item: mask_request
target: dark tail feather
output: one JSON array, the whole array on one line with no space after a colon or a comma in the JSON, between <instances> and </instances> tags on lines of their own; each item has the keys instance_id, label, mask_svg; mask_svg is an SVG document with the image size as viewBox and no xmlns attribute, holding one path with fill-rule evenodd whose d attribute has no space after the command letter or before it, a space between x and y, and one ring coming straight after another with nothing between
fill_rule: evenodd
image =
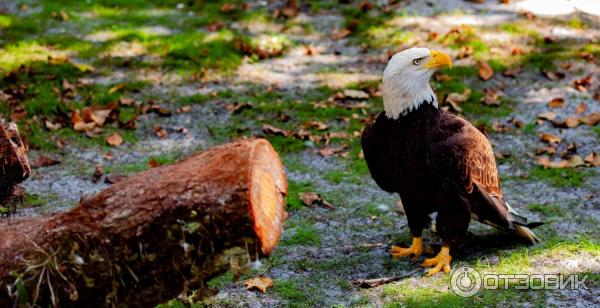
<instances>
[{"instance_id":1,"label":"dark tail feather","mask_svg":"<svg viewBox=\"0 0 600 308\"><path fill-rule=\"evenodd\" d=\"M512 224L515 233L521 237L525 239L532 244L538 243L540 241L538 237L533 233L532 229L543 225L543 222L537 222L527 223L527 219L519 214L507 203L505 203L508 209L508 215L509 220Z\"/></svg>"}]
</instances>

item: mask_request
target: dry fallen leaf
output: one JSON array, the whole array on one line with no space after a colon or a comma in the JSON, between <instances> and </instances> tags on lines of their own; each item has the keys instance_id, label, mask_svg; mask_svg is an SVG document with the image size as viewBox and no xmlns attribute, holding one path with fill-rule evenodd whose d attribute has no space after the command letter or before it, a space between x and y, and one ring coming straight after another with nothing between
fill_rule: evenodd
<instances>
[{"instance_id":1,"label":"dry fallen leaf","mask_svg":"<svg viewBox=\"0 0 600 308\"><path fill-rule=\"evenodd\" d=\"M60 161L51 158L43 155L40 155L31 165L31 167L35 169L38 168L46 167L56 165L60 163Z\"/></svg>"},{"instance_id":2,"label":"dry fallen leaf","mask_svg":"<svg viewBox=\"0 0 600 308\"><path fill-rule=\"evenodd\" d=\"M540 155L545 153L551 155L557 154L556 153L556 146L552 145L547 145L549 146L543 146L539 147L536 151L536 155Z\"/></svg>"},{"instance_id":3,"label":"dry fallen leaf","mask_svg":"<svg viewBox=\"0 0 600 308\"><path fill-rule=\"evenodd\" d=\"M461 112L463 108L460 108L460 105L469 99L471 93L471 89L467 88L465 88L462 93L451 93L447 95L444 101L445 104L449 104L456 112Z\"/></svg>"},{"instance_id":4,"label":"dry fallen leaf","mask_svg":"<svg viewBox=\"0 0 600 308\"><path fill-rule=\"evenodd\" d=\"M590 126L594 126L599 123L600 123L600 112L596 112L589 114L580 118L580 121L585 124Z\"/></svg>"},{"instance_id":5,"label":"dry fallen leaf","mask_svg":"<svg viewBox=\"0 0 600 308\"><path fill-rule=\"evenodd\" d=\"M267 124L263 124L262 127L263 134L264 133L270 135L282 136L286 137L289 136L289 132L271 125Z\"/></svg>"},{"instance_id":6,"label":"dry fallen leaf","mask_svg":"<svg viewBox=\"0 0 600 308\"><path fill-rule=\"evenodd\" d=\"M555 112L547 111L549 112L544 112L537 115L537 118L543 120L554 120L557 116Z\"/></svg>"},{"instance_id":7,"label":"dry fallen leaf","mask_svg":"<svg viewBox=\"0 0 600 308\"><path fill-rule=\"evenodd\" d=\"M466 58L473 54L474 52L474 48L471 46L462 46L457 57L460 59Z\"/></svg>"},{"instance_id":8,"label":"dry fallen leaf","mask_svg":"<svg viewBox=\"0 0 600 308\"><path fill-rule=\"evenodd\" d=\"M537 157L537 161L539 165L543 166L545 168L566 168L570 166L569 161L562 159L564 160L556 161L551 161L549 157L544 155L545 156L541 156Z\"/></svg>"},{"instance_id":9,"label":"dry fallen leaf","mask_svg":"<svg viewBox=\"0 0 600 308\"><path fill-rule=\"evenodd\" d=\"M551 108L560 108L564 106L565 102L566 101L562 98L553 98L549 103L548 101L548 106Z\"/></svg>"},{"instance_id":10,"label":"dry fallen leaf","mask_svg":"<svg viewBox=\"0 0 600 308\"><path fill-rule=\"evenodd\" d=\"M580 114L584 113L587 109L587 105L584 102L580 102L576 108L575 112L576 114Z\"/></svg>"},{"instance_id":11,"label":"dry fallen leaf","mask_svg":"<svg viewBox=\"0 0 600 308\"><path fill-rule=\"evenodd\" d=\"M244 109L247 109L252 108L253 104L249 102L234 102L236 103L226 105L226 107L227 111L231 114L235 114L240 112Z\"/></svg>"},{"instance_id":12,"label":"dry fallen leaf","mask_svg":"<svg viewBox=\"0 0 600 308\"><path fill-rule=\"evenodd\" d=\"M485 105L492 106L499 106L500 104L500 96L499 91L493 88L486 88L485 90L484 88L485 95L481 99L481 103L482 101Z\"/></svg>"},{"instance_id":13,"label":"dry fallen leaf","mask_svg":"<svg viewBox=\"0 0 600 308\"><path fill-rule=\"evenodd\" d=\"M319 150L319 154L324 157L328 157L333 155L337 155L344 156L344 151L346 147L345 145L339 145L341 146L333 147L329 147L323 148Z\"/></svg>"},{"instance_id":14,"label":"dry fallen leaf","mask_svg":"<svg viewBox=\"0 0 600 308\"><path fill-rule=\"evenodd\" d=\"M481 61L477 61L477 65L479 72L479 76L482 80L486 81L492 78L494 72L493 70L487 62Z\"/></svg>"},{"instance_id":15,"label":"dry fallen leaf","mask_svg":"<svg viewBox=\"0 0 600 308\"><path fill-rule=\"evenodd\" d=\"M119 146L123 143L123 139L118 133L114 133L106 137L106 139L105 139L108 145L115 147Z\"/></svg>"},{"instance_id":16,"label":"dry fallen leaf","mask_svg":"<svg viewBox=\"0 0 600 308\"><path fill-rule=\"evenodd\" d=\"M235 10L236 10L237 7L236 4L232 3L225 3L221 6L220 11L220 12L226 14L231 12Z\"/></svg>"},{"instance_id":17,"label":"dry fallen leaf","mask_svg":"<svg viewBox=\"0 0 600 308\"><path fill-rule=\"evenodd\" d=\"M346 89L343 93L345 97L345 98L356 99L367 99L369 98L369 94L365 92L360 90Z\"/></svg>"},{"instance_id":18,"label":"dry fallen leaf","mask_svg":"<svg viewBox=\"0 0 600 308\"><path fill-rule=\"evenodd\" d=\"M575 88L579 91L584 92L586 92L589 86L591 86L592 80L592 75L589 75L585 77L574 81Z\"/></svg>"},{"instance_id":19,"label":"dry fallen leaf","mask_svg":"<svg viewBox=\"0 0 600 308\"><path fill-rule=\"evenodd\" d=\"M565 78L565 74L563 72L557 71L556 72L546 71L542 70L541 72L543 76L550 80L555 81L557 81Z\"/></svg>"},{"instance_id":20,"label":"dry fallen leaf","mask_svg":"<svg viewBox=\"0 0 600 308\"><path fill-rule=\"evenodd\" d=\"M189 105L185 106L184 106L176 109L176 112L179 113L186 113L191 111L192 109L193 108Z\"/></svg>"},{"instance_id":21,"label":"dry fallen leaf","mask_svg":"<svg viewBox=\"0 0 600 308\"><path fill-rule=\"evenodd\" d=\"M552 143L560 143L562 139L559 137L548 133L544 133L540 135L540 140L547 143L551 144Z\"/></svg>"},{"instance_id":22,"label":"dry fallen leaf","mask_svg":"<svg viewBox=\"0 0 600 308\"><path fill-rule=\"evenodd\" d=\"M71 121L73 125L74 130L79 131L87 131L91 130L95 127L95 123L94 122L86 123L80 114L78 110L76 110L71 112Z\"/></svg>"},{"instance_id":23,"label":"dry fallen leaf","mask_svg":"<svg viewBox=\"0 0 600 308\"><path fill-rule=\"evenodd\" d=\"M162 126L158 125L154 125L153 128L153 130L157 136L161 139L168 137L168 133Z\"/></svg>"},{"instance_id":24,"label":"dry fallen leaf","mask_svg":"<svg viewBox=\"0 0 600 308\"><path fill-rule=\"evenodd\" d=\"M243 282L246 286L246 289L249 290L256 289L263 293L265 293L267 288L269 288L273 286L273 282L271 278L266 277L262 276L252 278L248 279Z\"/></svg>"},{"instance_id":25,"label":"dry fallen leaf","mask_svg":"<svg viewBox=\"0 0 600 308\"><path fill-rule=\"evenodd\" d=\"M346 28L340 28L342 29L335 28L337 29L333 29L331 33L331 37L333 40L337 40L342 39L346 37L351 34L351 32L350 30Z\"/></svg>"},{"instance_id":26,"label":"dry fallen leaf","mask_svg":"<svg viewBox=\"0 0 600 308\"><path fill-rule=\"evenodd\" d=\"M313 128L319 131L323 131L328 129L329 127L326 123L318 121L307 121L302 124L302 127L306 129L310 129Z\"/></svg>"},{"instance_id":27,"label":"dry fallen leaf","mask_svg":"<svg viewBox=\"0 0 600 308\"><path fill-rule=\"evenodd\" d=\"M315 208L317 205L321 205L328 208L332 209L336 208L328 202L323 199L321 195L315 192L303 192L298 194L299 199L302 201L304 205Z\"/></svg>"},{"instance_id":28,"label":"dry fallen leaf","mask_svg":"<svg viewBox=\"0 0 600 308\"><path fill-rule=\"evenodd\" d=\"M585 157L584 161L592 166L596 167L600 166L600 155L593 151L588 155Z\"/></svg>"},{"instance_id":29,"label":"dry fallen leaf","mask_svg":"<svg viewBox=\"0 0 600 308\"><path fill-rule=\"evenodd\" d=\"M92 177L92 181L93 183L97 183L100 181L104 174L104 169L103 171L102 165L96 165L95 170L95 171Z\"/></svg>"},{"instance_id":30,"label":"dry fallen leaf","mask_svg":"<svg viewBox=\"0 0 600 308\"><path fill-rule=\"evenodd\" d=\"M506 70L502 73L503 76L508 77L515 78L521 71L521 67L520 67L516 66L518 67L513 67Z\"/></svg>"}]
</instances>

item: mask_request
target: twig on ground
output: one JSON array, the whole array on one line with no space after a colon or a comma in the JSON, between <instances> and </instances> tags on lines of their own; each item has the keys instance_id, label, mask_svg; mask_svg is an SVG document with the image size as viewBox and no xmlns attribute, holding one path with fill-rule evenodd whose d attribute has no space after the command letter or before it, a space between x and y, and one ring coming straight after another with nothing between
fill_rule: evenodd
<instances>
[{"instance_id":1,"label":"twig on ground","mask_svg":"<svg viewBox=\"0 0 600 308\"><path fill-rule=\"evenodd\" d=\"M371 279L359 279L350 282L354 285L356 285L362 288L370 288L385 284L396 281L413 276L416 273L421 271L421 269L415 269L408 272L403 275Z\"/></svg>"}]
</instances>

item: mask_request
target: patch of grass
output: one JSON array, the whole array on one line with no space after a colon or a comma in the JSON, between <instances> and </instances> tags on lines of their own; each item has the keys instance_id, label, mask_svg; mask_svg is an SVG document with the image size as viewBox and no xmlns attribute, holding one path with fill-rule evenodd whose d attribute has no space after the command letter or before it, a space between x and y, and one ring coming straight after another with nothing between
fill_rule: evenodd
<instances>
[{"instance_id":1,"label":"patch of grass","mask_svg":"<svg viewBox=\"0 0 600 308\"><path fill-rule=\"evenodd\" d=\"M593 128L592 126L592 131L596 134L599 139L600 137L600 126L594 126Z\"/></svg>"},{"instance_id":2,"label":"patch of grass","mask_svg":"<svg viewBox=\"0 0 600 308\"><path fill-rule=\"evenodd\" d=\"M275 280L273 290L278 296L288 301L290 305L295 305L302 306L302 304L307 304L309 301L309 297L307 293L301 288L298 280L289 279L287 280Z\"/></svg>"},{"instance_id":3,"label":"patch of grass","mask_svg":"<svg viewBox=\"0 0 600 308\"><path fill-rule=\"evenodd\" d=\"M562 217L565 216L566 212L559 206L554 204L529 204L527 207L530 211L535 212L541 213L547 216L558 216Z\"/></svg>"},{"instance_id":4,"label":"patch of grass","mask_svg":"<svg viewBox=\"0 0 600 308\"><path fill-rule=\"evenodd\" d=\"M171 153L167 153L149 157L142 161L142 162L130 164L117 164L104 167L106 174L124 174L124 175L136 173L150 169L150 163L155 162L158 166L168 164L174 162L181 157L179 154Z\"/></svg>"},{"instance_id":5,"label":"patch of grass","mask_svg":"<svg viewBox=\"0 0 600 308\"><path fill-rule=\"evenodd\" d=\"M319 244L321 239L319 234L312 221L305 220L298 223L294 226L294 234L288 238L281 241L281 244L285 246L304 245L311 246L315 246Z\"/></svg>"},{"instance_id":6,"label":"patch of grass","mask_svg":"<svg viewBox=\"0 0 600 308\"><path fill-rule=\"evenodd\" d=\"M582 185L585 179L593 175L595 173L591 170L587 170L574 168L550 168L546 169L540 166L538 166L531 170L530 175L530 179L534 180L538 180L545 181L556 187L578 187Z\"/></svg>"},{"instance_id":7,"label":"patch of grass","mask_svg":"<svg viewBox=\"0 0 600 308\"><path fill-rule=\"evenodd\" d=\"M230 285L233 283L234 276L233 272L229 271L228 271L222 275L213 278L207 282L207 285L212 288L214 288L221 289Z\"/></svg>"},{"instance_id":8,"label":"patch of grass","mask_svg":"<svg viewBox=\"0 0 600 308\"><path fill-rule=\"evenodd\" d=\"M574 17L569 20L568 19L567 25L572 28L577 29L582 29L586 28L585 22L584 24L582 21L582 20L576 17Z\"/></svg>"}]
</instances>

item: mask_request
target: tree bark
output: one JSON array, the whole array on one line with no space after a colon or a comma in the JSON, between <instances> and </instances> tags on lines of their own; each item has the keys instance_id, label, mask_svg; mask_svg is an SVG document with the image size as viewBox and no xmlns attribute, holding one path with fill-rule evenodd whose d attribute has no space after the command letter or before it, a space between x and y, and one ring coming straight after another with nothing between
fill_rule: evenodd
<instances>
[{"instance_id":1,"label":"tree bark","mask_svg":"<svg viewBox=\"0 0 600 308\"><path fill-rule=\"evenodd\" d=\"M0 215L16 210L17 205L22 204L25 194L24 189L18 185L30 175L31 171L25 147L20 137L16 124L12 123L5 125L4 121L0 116Z\"/></svg>"},{"instance_id":2,"label":"tree bark","mask_svg":"<svg viewBox=\"0 0 600 308\"><path fill-rule=\"evenodd\" d=\"M207 290L206 281L226 271L234 258L257 254L268 255L278 242L285 218L284 199L287 189L284 170L278 155L267 141L258 139L237 142L216 147L172 164L153 168L118 182L93 197L84 198L78 206L67 212L36 218L5 220L0 222L0 306L9 307L19 301L45 306L148 306L167 301L184 292L197 289L203 292Z\"/></svg>"}]
</instances>

